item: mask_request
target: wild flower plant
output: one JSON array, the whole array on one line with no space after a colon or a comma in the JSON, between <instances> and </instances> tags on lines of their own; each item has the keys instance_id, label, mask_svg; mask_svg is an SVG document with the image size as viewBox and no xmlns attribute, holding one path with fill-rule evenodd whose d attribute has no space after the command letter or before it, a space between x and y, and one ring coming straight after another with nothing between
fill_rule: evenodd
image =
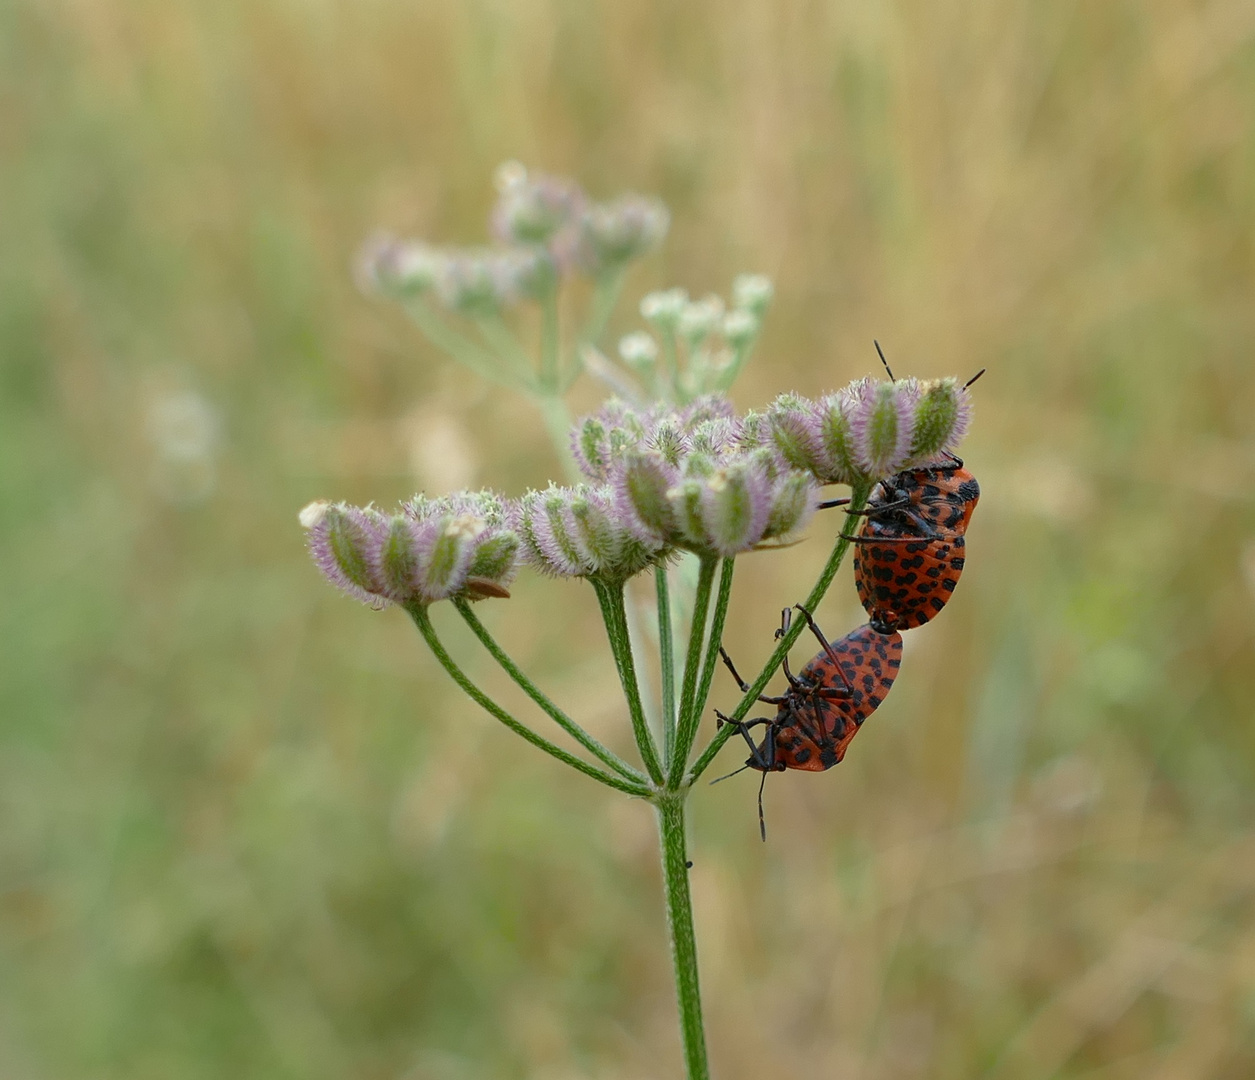
<instances>
[{"instance_id":1,"label":"wild flower plant","mask_svg":"<svg viewBox=\"0 0 1255 1080\"><path fill-rule=\"evenodd\" d=\"M800 619L786 632L729 719L698 752L697 737L716 668L738 555L787 544L810 524L822 484L849 485L851 511L861 510L874 484L902 470L935 461L958 445L971 415L967 389L952 378L932 382L859 380L816 401L786 393L762 410L738 416L724 394L747 360L773 293L768 279L744 274L733 282L731 305L714 295L692 302L680 288L650 293L639 304L647 327L621 338L614 363L598 347L630 263L661 243L670 222L663 204L634 194L598 204L568 179L530 174L513 162L498 171L499 198L490 218L497 248L459 249L386 239L369 244L360 263L366 284L406 305L423 332L456 360L487 379L523 391L539 404L559 450L569 451L571 482L506 498L487 491L415 498L394 512L319 501L301 511L312 558L333 585L375 608L398 605L408 612L437 660L472 700L533 745L608 786L653 804L656 809L687 1076L708 1077L688 876L684 812L687 795L758 698L806 624ZM502 649L471 605L504 596L521 563L547 576L585 578L596 592L640 760L626 763L545 695ZM507 711L471 680L443 646L428 615L430 605L448 599L502 670L597 763L558 747ZM629 626L627 581L646 572L654 577L661 694L655 725L647 718ZM571 424L561 397L585 369L618 392L599 412ZM561 325L559 293L573 274L593 279L590 306L573 332ZM804 607L812 612L826 593L851 543L839 529ZM535 361L505 316L524 303L541 306L541 337Z\"/></svg>"}]
</instances>

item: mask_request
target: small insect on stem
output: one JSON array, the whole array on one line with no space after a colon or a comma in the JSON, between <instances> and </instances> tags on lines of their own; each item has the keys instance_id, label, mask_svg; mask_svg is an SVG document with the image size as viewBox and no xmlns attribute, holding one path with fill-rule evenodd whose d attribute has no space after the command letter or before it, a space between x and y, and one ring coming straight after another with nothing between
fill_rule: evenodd
<instances>
[{"instance_id":1,"label":"small insect on stem","mask_svg":"<svg viewBox=\"0 0 1255 1080\"><path fill-rule=\"evenodd\" d=\"M787 770L824 771L839 763L864 720L880 705L892 685L901 663L902 639L896 631L881 632L868 623L836 642L829 642L808 610L799 605L784 610L776 639L788 632L793 609L801 613L822 648L796 676L788 668L787 657L783 668L790 688L783 696L759 696L758 701L778 706L775 718L759 717L737 722L716 711L719 724L733 724L750 747L750 756L742 768L720 780L749 768L763 773L759 791L760 834L766 839L762 797L767 773ZM724 661L743 693L751 689L738 674L730 657L721 650ZM756 745L750 733L754 727L767 728L762 744Z\"/></svg>"}]
</instances>

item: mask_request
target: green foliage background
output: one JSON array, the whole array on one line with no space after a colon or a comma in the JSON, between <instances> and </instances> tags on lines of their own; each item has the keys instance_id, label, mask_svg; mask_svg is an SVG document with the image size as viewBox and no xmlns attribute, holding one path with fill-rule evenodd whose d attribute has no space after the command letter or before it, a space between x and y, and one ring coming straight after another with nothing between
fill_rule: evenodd
<instances>
[{"instance_id":1,"label":"green foliage background","mask_svg":"<svg viewBox=\"0 0 1255 1080\"><path fill-rule=\"evenodd\" d=\"M19 1078L639 1078L678 1075L679 1058L650 812L537 755L457 696L401 613L376 614L337 597L306 559L295 511L315 496L383 502L463 480L517 493L558 471L529 405L489 392L427 348L398 311L360 296L349 273L354 249L378 225L443 241L482 238L494 166L506 157L580 177L593 193L658 192L675 213L667 248L633 274L628 299L661 284L722 292L740 269L772 273L779 298L736 400L747 408L789 389L814 394L875 370L874 335L903 375L988 372L965 455L983 485L962 590L938 622L913 634L898 688L834 773L771 778L768 845L758 843L751 774L694 795L693 874L710 1041L719 1077L1235 1078L1255 1075L1255 356L1255 7L1245 0L766 4L744 2L192 0L9 0L0 13L0 1076ZM484 606L495 633L567 708L620 747L627 729L590 589L523 576L511 601ZM779 608L803 595L828 549L823 538L741 560L727 646L751 670L767 654ZM819 616L834 635L861 622L847 568ZM438 612L457 653L496 692L515 701L448 612ZM168 430L179 402L207 410L199 457ZM575 407L598 402L585 379Z\"/></svg>"}]
</instances>

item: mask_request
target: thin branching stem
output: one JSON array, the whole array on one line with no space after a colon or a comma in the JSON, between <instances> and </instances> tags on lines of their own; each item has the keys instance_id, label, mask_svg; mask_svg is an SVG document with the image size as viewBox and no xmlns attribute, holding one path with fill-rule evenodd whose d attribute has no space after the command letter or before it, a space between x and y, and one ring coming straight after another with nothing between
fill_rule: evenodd
<instances>
[{"instance_id":1,"label":"thin branching stem","mask_svg":"<svg viewBox=\"0 0 1255 1080\"><path fill-rule=\"evenodd\" d=\"M741 721L747 715L797 639L806 628L805 620L795 619L788 632L782 637L758 676L753 681L730 718L734 721ZM843 531L815 585L805 602L805 607L813 613L830 586L850 546L850 540ZM699 778L729 738L736 733L735 723L722 726L694 764L686 781L690 785ZM849 510L853 512L864 508L871 485L861 485L853 488ZM843 530L855 528L853 522L843 521Z\"/></svg>"},{"instance_id":2,"label":"thin branching stem","mask_svg":"<svg viewBox=\"0 0 1255 1080\"><path fill-rule=\"evenodd\" d=\"M695 734L696 724L693 717L709 604L717 561L714 556L705 555L700 558L698 579L690 628L680 699L675 751L669 770L669 788L678 788L683 779L688 754Z\"/></svg>"},{"instance_id":3,"label":"thin branching stem","mask_svg":"<svg viewBox=\"0 0 1255 1080\"><path fill-rule=\"evenodd\" d=\"M626 779L641 785L647 784L646 776L625 762L591 735L544 694L504 651L464 599L453 600L455 607L482 644L516 684L567 733L605 764Z\"/></svg>"},{"instance_id":4,"label":"thin branching stem","mask_svg":"<svg viewBox=\"0 0 1255 1080\"><path fill-rule=\"evenodd\" d=\"M677 718L675 710L675 674L673 633L670 594L666 565L659 563L655 568L655 576L660 666L661 699L664 767L669 770L673 756Z\"/></svg>"},{"instance_id":5,"label":"thin branching stem","mask_svg":"<svg viewBox=\"0 0 1255 1080\"><path fill-rule=\"evenodd\" d=\"M600 603L610 645L627 703L634 734L645 768L654 783L662 784L663 774L656 745L644 712L627 623L624 601L624 588L622 584L612 585L594 581L593 584Z\"/></svg>"},{"instance_id":6,"label":"thin branching stem","mask_svg":"<svg viewBox=\"0 0 1255 1080\"><path fill-rule=\"evenodd\" d=\"M503 368L494 355L450 326L421 299L409 301L405 306L407 313L431 343L485 379L518 390L531 389L531 380L510 369Z\"/></svg>"},{"instance_id":7,"label":"thin branching stem","mask_svg":"<svg viewBox=\"0 0 1255 1080\"><path fill-rule=\"evenodd\" d=\"M405 606L433 654L462 690L478 704L507 727L533 745L575 769L608 786L634 796L648 798L653 793L644 785L607 772L567 752L522 724L488 696L469 679L444 648L436 633L425 606L417 603L410 603Z\"/></svg>"},{"instance_id":8,"label":"thin branching stem","mask_svg":"<svg viewBox=\"0 0 1255 1080\"><path fill-rule=\"evenodd\" d=\"M700 680L687 722L688 726L677 738L677 757L682 758L672 770L671 775L674 785L682 782L684 768L700 728L700 720L710 693L715 671L720 661L719 653L730 599L735 561L731 558L725 558L722 562L719 585L715 601Z\"/></svg>"}]
</instances>

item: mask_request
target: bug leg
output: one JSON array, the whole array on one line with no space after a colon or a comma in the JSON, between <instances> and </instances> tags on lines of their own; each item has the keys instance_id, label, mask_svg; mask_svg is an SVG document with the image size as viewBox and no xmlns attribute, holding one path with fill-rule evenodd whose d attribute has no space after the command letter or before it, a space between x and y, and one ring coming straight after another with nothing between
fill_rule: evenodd
<instances>
[{"instance_id":1,"label":"bug leg","mask_svg":"<svg viewBox=\"0 0 1255 1080\"><path fill-rule=\"evenodd\" d=\"M751 757L748 763L765 770L770 770L774 768L774 739L768 739L766 743L767 749L766 757L754 743L749 730L756 726L765 726L770 729L775 721L761 717L746 721L735 721L716 710L716 715L720 726L727 724L733 725L745 740L750 749Z\"/></svg>"},{"instance_id":2,"label":"bug leg","mask_svg":"<svg viewBox=\"0 0 1255 1080\"><path fill-rule=\"evenodd\" d=\"M729 655L721 646L720 653L722 659L736 681L742 693L747 693L751 687L740 677ZM760 695L757 700L764 703L778 705L784 700L783 698Z\"/></svg>"},{"instance_id":3,"label":"bug leg","mask_svg":"<svg viewBox=\"0 0 1255 1080\"><path fill-rule=\"evenodd\" d=\"M766 843L766 837L765 818L763 806L763 793L765 786L765 780L768 773L764 769L760 783L760 787L758 795L758 808L760 827L760 834L762 842Z\"/></svg>"},{"instance_id":4,"label":"bug leg","mask_svg":"<svg viewBox=\"0 0 1255 1080\"><path fill-rule=\"evenodd\" d=\"M849 694L853 694L853 688L844 672L840 657L821 631L810 612L800 604L794 606L803 614L809 627L819 642L828 659L832 661L834 668L844 685L845 689Z\"/></svg>"},{"instance_id":5,"label":"bug leg","mask_svg":"<svg viewBox=\"0 0 1255 1080\"><path fill-rule=\"evenodd\" d=\"M847 510L846 513L851 516L861 516L874 517L909 506L910 502L909 496L872 508L866 508L859 510ZM847 498L826 501L816 504L816 509L820 510L847 505L851 500Z\"/></svg>"}]
</instances>

